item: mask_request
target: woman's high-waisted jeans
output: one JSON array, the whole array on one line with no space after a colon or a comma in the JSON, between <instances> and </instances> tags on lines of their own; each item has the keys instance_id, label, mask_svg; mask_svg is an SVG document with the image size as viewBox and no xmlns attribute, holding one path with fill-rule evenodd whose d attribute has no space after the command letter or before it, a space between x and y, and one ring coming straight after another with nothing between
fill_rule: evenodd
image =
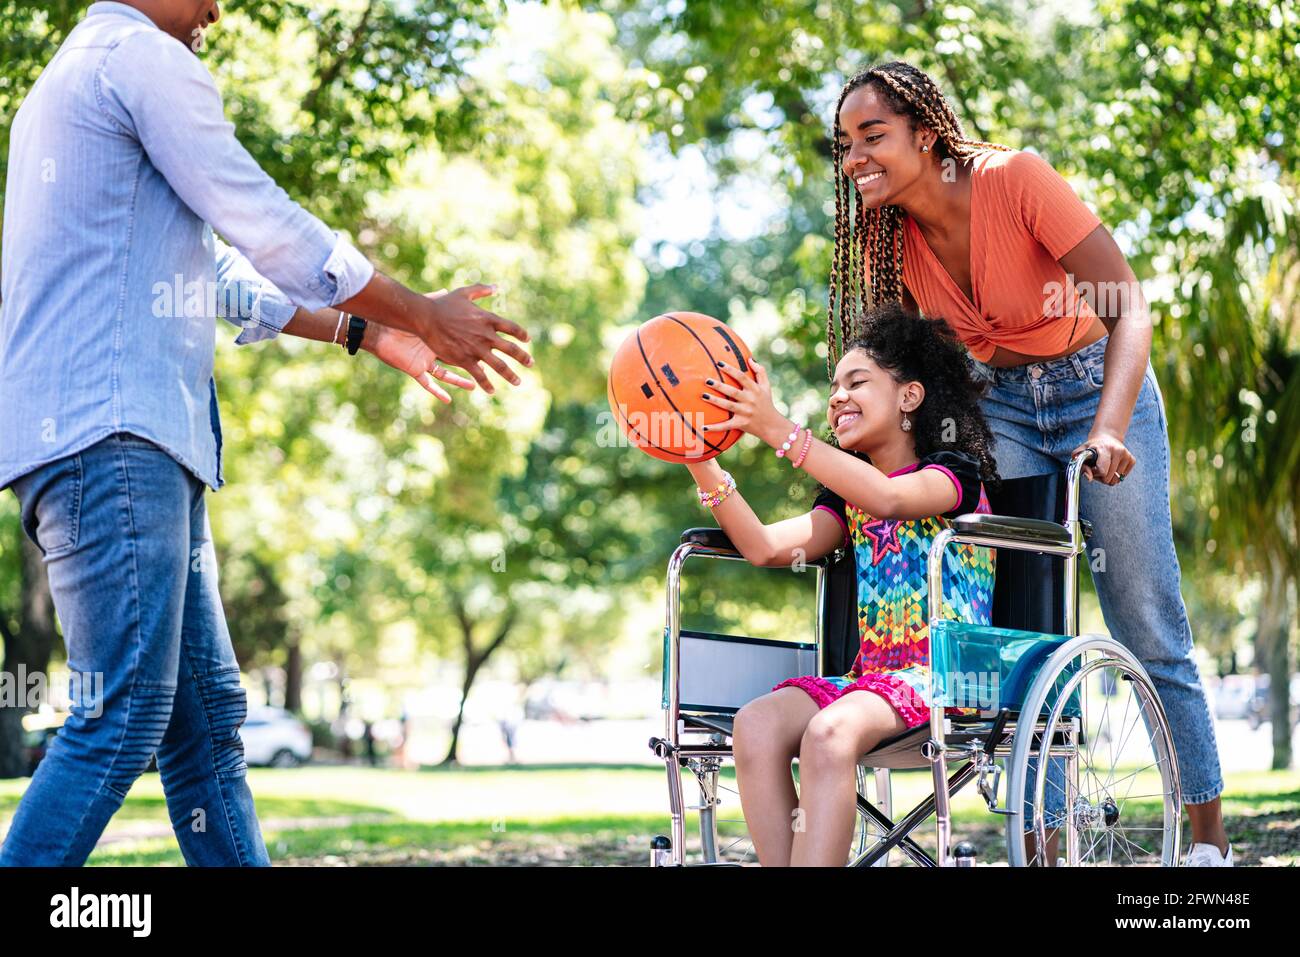
<instances>
[{"instance_id":1,"label":"woman's high-waisted jeans","mask_svg":"<svg viewBox=\"0 0 1300 957\"><path fill-rule=\"evenodd\" d=\"M1137 461L1130 475L1114 487L1084 480L1081 491L1080 514L1094 526L1087 553L1104 556L1104 571L1100 562L1089 562L1109 634L1136 654L1152 678L1170 722L1178 760L1184 803L1198 804L1213 800L1223 788L1214 728L1192 651L1192 636L1180 589L1180 568L1173 544L1170 505L1170 452L1163 398L1149 362L1124 441ZM974 375L990 384L981 406L995 437L994 453L1002 479L1056 471L1068 463L1071 452L1088 438L1097 409L1104 379L1105 338L1067 357L1010 368L995 368L971 359Z\"/></svg>"},{"instance_id":2,"label":"woman's high-waisted jeans","mask_svg":"<svg viewBox=\"0 0 1300 957\"><path fill-rule=\"evenodd\" d=\"M62 625L74 690L72 712L37 769L0 848L0 865L77 866L84 862L135 780L156 756L171 823L186 861L192 865L268 865L269 860L248 786L239 728L246 715L246 700L218 592L216 566L202 484L157 445L120 432L83 451L41 467L14 482L25 530L43 552L54 602Z\"/></svg>"}]
</instances>

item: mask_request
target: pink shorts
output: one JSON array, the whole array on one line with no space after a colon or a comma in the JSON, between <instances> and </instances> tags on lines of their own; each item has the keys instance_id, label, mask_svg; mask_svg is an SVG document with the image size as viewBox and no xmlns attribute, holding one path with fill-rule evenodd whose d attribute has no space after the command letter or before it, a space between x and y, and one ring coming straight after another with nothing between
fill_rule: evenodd
<instances>
[{"instance_id":1,"label":"pink shorts","mask_svg":"<svg viewBox=\"0 0 1300 957\"><path fill-rule=\"evenodd\" d=\"M877 673L869 673L852 680L846 677L832 678L817 676L803 676L784 680L772 689L777 690L784 687L797 687L807 693L821 710L850 692L861 690L870 691L885 699L900 716L909 729L928 723L930 717L929 706L921 695L906 681L894 675ZM964 714L960 708L947 708L944 713L955 714Z\"/></svg>"}]
</instances>

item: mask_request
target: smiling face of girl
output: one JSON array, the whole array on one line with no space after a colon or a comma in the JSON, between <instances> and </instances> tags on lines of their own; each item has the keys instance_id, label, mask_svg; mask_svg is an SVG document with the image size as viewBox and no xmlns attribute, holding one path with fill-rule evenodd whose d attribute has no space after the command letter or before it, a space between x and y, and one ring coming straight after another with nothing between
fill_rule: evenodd
<instances>
[{"instance_id":1,"label":"smiling face of girl","mask_svg":"<svg viewBox=\"0 0 1300 957\"><path fill-rule=\"evenodd\" d=\"M828 404L828 421L842 449L869 452L898 435L904 411L913 412L920 404L925 391L919 382L899 382L861 349L850 349L837 364Z\"/></svg>"},{"instance_id":2,"label":"smiling face of girl","mask_svg":"<svg viewBox=\"0 0 1300 957\"><path fill-rule=\"evenodd\" d=\"M861 195L863 202L869 209L897 203L897 198L921 179L932 163L933 152L921 153L922 145L934 149L935 134L926 128L912 129L911 119L894 111L871 85L851 90L846 96L839 111L837 139L842 156L842 171Z\"/></svg>"}]
</instances>

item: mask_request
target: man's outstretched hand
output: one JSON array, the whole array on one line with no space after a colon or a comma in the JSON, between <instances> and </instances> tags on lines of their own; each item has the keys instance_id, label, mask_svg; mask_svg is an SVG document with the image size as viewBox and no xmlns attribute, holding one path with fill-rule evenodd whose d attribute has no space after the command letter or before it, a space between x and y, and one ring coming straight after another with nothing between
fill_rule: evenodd
<instances>
[{"instance_id":1,"label":"man's outstretched hand","mask_svg":"<svg viewBox=\"0 0 1300 957\"><path fill-rule=\"evenodd\" d=\"M520 385L520 378L494 350L499 350L524 365L531 366L534 360L522 347L503 336L509 336L521 342L529 341L529 334L518 324L479 307L476 301L493 295L495 288L484 283L428 294L424 298L427 305L414 316L419 326L419 336L437 358L447 363L464 369L491 395L495 389L480 363L486 363L513 385Z\"/></svg>"},{"instance_id":2,"label":"man's outstretched hand","mask_svg":"<svg viewBox=\"0 0 1300 957\"><path fill-rule=\"evenodd\" d=\"M361 347L389 366L412 377L427 391L445 403L451 403L451 397L435 380L467 390L472 390L476 387L472 380L448 370L437 362L438 358L420 338L412 333L392 329L372 322L367 328Z\"/></svg>"},{"instance_id":3,"label":"man's outstretched hand","mask_svg":"<svg viewBox=\"0 0 1300 957\"><path fill-rule=\"evenodd\" d=\"M378 271L359 293L337 307L392 329L404 331L418 337L438 360L463 369L490 395L496 391L480 363L485 363L514 385L520 385L520 378L495 351L500 351L525 366L533 365L533 358L520 346L504 337L527 343L529 334L518 324L479 307L475 302L493 294L496 287L480 284L420 296Z\"/></svg>"}]
</instances>

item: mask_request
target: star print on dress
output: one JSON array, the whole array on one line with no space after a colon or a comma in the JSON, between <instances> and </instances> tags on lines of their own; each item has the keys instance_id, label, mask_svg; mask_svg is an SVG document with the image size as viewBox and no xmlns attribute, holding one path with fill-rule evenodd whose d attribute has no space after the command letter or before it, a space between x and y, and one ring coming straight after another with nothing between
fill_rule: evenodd
<instances>
[{"instance_id":1,"label":"star print on dress","mask_svg":"<svg viewBox=\"0 0 1300 957\"><path fill-rule=\"evenodd\" d=\"M872 541L872 564L879 564L882 558L889 553L901 554L901 545L898 535L901 520L878 519L867 522L862 529L862 534Z\"/></svg>"},{"instance_id":2,"label":"star print on dress","mask_svg":"<svg viewBox=\"0 0 1300 957\"><path fill-rule=\"evenodd\" d=\"M850 672L842 677L810 675L786 679L776 687L798 686L822 708L855 689L871 691L888 701L909 728L924 724L930 718L931 686L928 608L928 559L933 540L952 523L941 515L909 520L878 519L825 489L818 497L817 508L825 508L842 517L852 549L857 590L858 652ZM942 617L983 625L991 623L995 554L992 548L965 543L948 546L942 561L943 600ZM963 510L977 497L975 513L991 513L985 489L978 479L978 463L968 456L940 452L934 464L963 486ZM944 714L973 714L976 709L947 707Z\"/></svg>"},{"instance_id":3,"label":"star print on dress","mask_svg":"<svg viewBox=\"0 0 1300 957\"><path fill-rule=\"evenodd\" d=\"M860 649L846 681L854 681L863 675L876 674L911 687L918 694L925 694L929 685L928 595L928 555L933 539L951 523L938 515L915 520L881 520L848 503L845 512L856 557ZM986 625L991 621L995 553L991 548L961 543L946 550L943 565L944 617ZM985 490L981 487L976 513L990 512Z\"/></svg>"}]
</instances>

